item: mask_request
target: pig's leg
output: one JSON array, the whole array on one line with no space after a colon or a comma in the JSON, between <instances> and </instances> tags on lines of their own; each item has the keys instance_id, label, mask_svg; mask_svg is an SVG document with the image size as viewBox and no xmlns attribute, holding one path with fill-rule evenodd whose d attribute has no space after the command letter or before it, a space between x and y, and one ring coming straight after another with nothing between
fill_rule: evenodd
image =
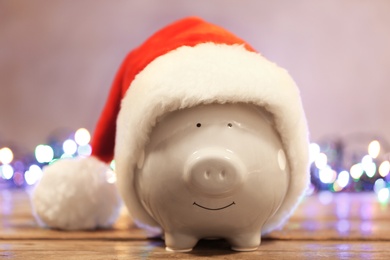
<instances>
[{"instance_id":1,"label":"pig's leg","mask_svg":"<svg viewBox=\"0 0 390 260\"><path fill-rule=\"evenodd\" d=\"M254 232L256 233L242 234L237 234L236 236L228 238L227 240L228 240L232 247L231 248L236 251L252 251L256 250L259 246L261 242L261 239L260 232Z\"/></svg>"},{"instance_id":2,"label":"pig's leg","mask_svg":"<svg viewBox=\"0 0 390 260\"><path fill-rule=\"evenodd\" d=\"M167 251L180 252L187 252L191 251L198 241L198 239L193 236L185 234L179 233L170 233L166 232L165 235L165 239L166 249Z\"/></svg>"}]
</instances>

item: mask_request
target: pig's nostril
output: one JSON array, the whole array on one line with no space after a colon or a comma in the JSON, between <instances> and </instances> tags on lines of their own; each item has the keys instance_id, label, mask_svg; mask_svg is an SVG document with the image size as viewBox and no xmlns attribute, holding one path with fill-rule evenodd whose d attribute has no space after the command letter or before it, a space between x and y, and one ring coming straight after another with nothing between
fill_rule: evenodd
<instances>
[{"instance_id":1,"label":"pig's nostril","mask_svg":"<svg viewBox=\"0 0 390 260\"><path fill-rule=\"evenodd\" d=\"M210 177L210 172L206 170L204 173L204 177L205 179L209 179Z\"/></svg>"},{"instance_id":2,"label":"pig's nostril","mask_svg":"<svg viewBox=\"0 0 390 260\"><path fill-rule=\"evenodd\" d=\"M225 179L225 175L226 175L224 170L222 170L219 174L219 178L220 180L224 180Z\"/></svg>"}]
</instances>

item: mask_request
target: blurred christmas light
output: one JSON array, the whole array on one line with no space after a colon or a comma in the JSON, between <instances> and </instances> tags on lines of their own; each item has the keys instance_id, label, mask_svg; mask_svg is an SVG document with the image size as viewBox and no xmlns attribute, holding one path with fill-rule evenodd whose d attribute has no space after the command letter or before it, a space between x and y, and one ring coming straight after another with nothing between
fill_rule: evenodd
<instances>
[{"instance_id":1,"label":"blurred christmas light","mask_svg":"<svg viewBox=\"0 0 390 260\"><path fill-rule=\"evenodd\" d=\"M83 156L87 156L91 155L92 151L92 147L88 144L85 145L81 146L80 145L77 149L77 151L78 155Z\"/></svg>"},{"instance_id":2,"label":"blurred christmas light","mask_svg":"<svg viewBox=\"0 0 390 260\"><path fill-rule=\"evenodd\" d=\"M371 178L375 175L376 171L376 165L373 161L372 157L370 155L366 155L362 158L361 163L362 167L364 172L366 172L366 175Z\"/></svg>"},{"instance_id":3,"label":"blurred christmas light","mask_svg":"<svg viewBox=\"0 0 390 260\"><path fill-rule=\"evenodd\" d=\"M375 140L371 142L370 143L368 147L368 154L373 158L377 158L380 152L380 143L376 140Z\"/></svg>"},{"instance_id":4,"label":"blurred christmas light","mask_svg":"<svg viewBox=\"0 0 390 260\"><path fill-rule=\"evenodd\" d=\"M337 174L333 169L328 166L324 167L326 168L320 170L319 173L319 177L321 182L325 184L329 184L334 182L336 180Z\"/></svg>"},{"instance_id":5,"label":"blurred christmas light","mask_svg":"<svg viewBox=\"0 0 390 260\"><path fill-rule=\"evenodd\" d=\"M388 202L389 201L389 197L390 193L388 188L382 188L377 194L377 195L379 202L384 204Z\"/></svg>"},{"instance_id":6,"label":"blurred christmas light","mask_svg":"<svg viewBox=\"0 0 390 260\"><path fill-rule=\"evenodd\" d=\"M36 160L40 163L46 163L51 161L54 157L54 152L52 148L50 146L40 144L42 145L38 145L35 149L35 156Z\"/></svg>"},{"instance_id":7,"label":"blurred christmas light","mask_svg":"<svg viewBox=\"0 0 390 260\"><path fill-rule=\"evenodd\" d=\"M13 166L5 164L7 165L4 165L0 166L0 170L1 176L3 179L8 180L12 179L14 172Z\"/></svg>"},{"instance_id":8,"label":"blurred christmas light","mask_svg":"<svg viewBox=\"0 0 390 260\"><path fill-rule=\"evenodd\" d=\"M13 153L10 148L6 147L3 147L5 148L0 149L0 162L5 165L11 163L13 159Z\"/></svg>"},{"instance_id":9,"label":"blurred christmas light","mask_svg":"<svg viewBox=\"0 0 390 260\"><path fill-rule=\"evenodd\" d=\"M332 187L335 192L337 192L341 191L344 187L341 187L338 183L337 181L333 183Z\"/></svg>"},{"instance_id":10,"label":"blurred christmas light","mask_svg":"<svg viewBox=\"0 0 390 260\"><path fill-rule=\"evenodd\" d=\"M327 166L327 155L323 153L319 153L317 157L316 156L315 164L318 169L322 170L326 168Z\"/></svg>"},{"instance_id":11,"label":"blurred christmas light","mask_svg":"<svg viewBox=\"0 0 390 260\"><path fill-rule=\"evenodd\" d=\"M18 186L22 186L24 183L24 174L20 172L15 172L13 178L13 180L14 184Z\"/></svg>"},{"instance_id":12,"label":"blurred christmas light","mask_svg":"<svg viewBox=\"0 0 390 260\"><path fill-rule=\"evenodd\" d=\"M360 179L360 178L362 175L364 171L363 170L361 163L357 163L359 164L355 164L351 167L350 172L352 178L356 180Z\"/></svg>"},{"instance_id":13,"label":"blurred christmas light","mask_svg":"<svg viewBox=\"0 0 390 260\"><path fill-rule=\"evenodd\" d=\"M78 145L83 146L87 145L90 141L91 138L90 134L88 130L84 128L79 128L75 133L75 140Z\"/></svg>"},{"instance_id":14,"label":"blurred christmas light","mask_svg":"<svg viewBox=\"0 0 390 260\"><path fill-rule=\"evenodd\" d=\"M77 149L77 145L76 142L70 139L66 139L68 140L64 141L63 145L63 149L64 153L68 155L72 155L76 153Z\"/></svg>"},{"instance_id":15,"label":"blurred christmas light","mask_svg":"<svg viewBox=\"0 0 390 260\"><path fill-rule=\"evenodd\" d=\"M310 163L313 163L316 159L317 157L320 153L320 146L318 144L314 143L310 143L309 150Z\"/></svg>"},{"instance_id":16,"label":"blurred christmas light","mask_svg":"<svg viewBox=\"0 0 390 260\"><path fill-rule=\"evenodd\" d=\"M373 161L371 156L370 155L366 155L362 158L361 162L364 170L364 166L366 165L366 166L372 163Z\"/></svg>"},{"instance_id":17,"label":"blurred christmas light","mask_svg":"<svg viewBox=\"0 0 390 260\"><path fill-rule=\"evenodd\" d=\"M110 168L114 171L115 171L115 160L112 160L110 164Z\"/></svg>"},{"instance_id":18,"label":"blurred christmas light","mask_svg":"<svg viewBox=\"0 0 390 260\"><path fill-rule=\"evenodd\" d=\"M341 171L343 172L340 172L337 178L336 184L337 183L341 188L345 188L348 184L350 179L350 175L349 172L345 171Z\"/></svg>"},{"instance_id":19,"label":"blurred christmas light","mask_svg":"<svg viewBox=\"0 0 390 260\"><path fill-rule=\"evenodd\" d=\"M111 170L107 170L106 175L106 180L107 182L112 184L116 182L116 176L115 172Z\"/></svg>"},{"instance_id":20,"label":"blurred christmas light","mask_svg":"<svg viewBox=\"0 0 390 260\"><path fill-rule=\"evenodd\" d=\"M363 165L363 168L366 173L366 175L370 178L371 178L375 175L377 168L376 164L373 161L372 163L365 165Z\"/></svg>"},{"instance_id":21,"label":"blurred christmas light","mask_svg":"<svg viewBox=\"0 0 390 260\"><path fill-rule=\"evenodd\" d=\"M42 175L42 170L39 166L35 165L31 165L28 171L26 171L24 176L25 180L28 185L33 185L39 181L41 179Z\"/></svg>"},{"instance_id":22,"label":"blurred christmas light","mask_svg":"<svg viewBox=\"0 0 390 260\"><path fill-rule=\"evenodd\" d=\"M323 190L329 191L328 195L334 192L354 192L374 190L378 194L378 199L384 200L390 200L390 189L386 189L390 186L390 161L387 156L390 152L386 151L377 140L373 140L371 134L369 138L365 140L363 145L355 146L355 143L348 147L347 142L351 141L352 139L331 137L331 139L321 141L321 146L316 143L310 143L309 150L309 158L312 165L310 169L312 182L311 181L312 192ZM33 185L38 182L42 175L42 167L62 158L71 158L75 156L90 156L92 152L92 148L90 144L91 136L87 129L81 128L73 133L74 139L65 139L70 136L69 132L63 135L50 137L49 141L50 145L38 145L35 150L35 156L36 162L31 161L31 156L26 156L26 158L15 158L11 150L6 147L0 149L0 181L5 182L9 181L10 187L26 187L26 185ZM113 183L116 181L115 168L115 161L110 162L111 171L108 171L106 178L109 183ZM388 159L385 161L378 159L379 154ZM352 140L362 142L361 138ZM363 157L360 155L369 153ZM25 164L33 164L29 167ZM364 172L367 176L363 176Z\"/></svg>"},{"instance_id":23,"label":"blurred christmas light","mask_svg":"<svg viewBox=\"0 0 390 260\"><path fill-rule=\"evenodd\" d=\"M378 193L381 189L386 188L386 183L383 179L379 179L375 181L374 185L374 189L375 193L377 193L378 195Z\"/></svg>"},{"instance_id":24,"label":"blurred christmas light","mask_svg":"<svg viewBox=\"0 0 390 260\"><path fill-rule=\"evenodd\" d=\"M69 154L65 153L61 155L60 159L73 158L73 156Z\"/></svg>"},{"instance_id":25,"label":"blurred christmas light","mask_svg":"<svg viewBox=\"0 0 390 260\"><path fill-rule=\"evenodd\" d=\"M388 161L383 161L380 165L378 170L380 175L380 176L385 177L389 174L390 170L390 162Z\"/></svg>"}]
</instances>

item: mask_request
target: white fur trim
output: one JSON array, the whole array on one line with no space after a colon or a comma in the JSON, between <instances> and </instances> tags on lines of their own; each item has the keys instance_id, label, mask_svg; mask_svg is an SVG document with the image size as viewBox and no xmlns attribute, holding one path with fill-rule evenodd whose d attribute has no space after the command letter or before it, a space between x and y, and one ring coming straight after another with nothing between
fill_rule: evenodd
<instances>
[{"instance_id":1,"label":"white fur trim","mask_svg":"<svg viewBox=\"0 0 390 260\"><path fill-rule=\"evenodd\" d=\"M149 216L140 203L134 188L133 177L136 164L147 141L149 134L156 122L156 118L168 112L201 104L214 103L230 103L239 102L250 103L263 107L273 115L276 127L281 137L291 171L290 185L285 199L278 211L263 227L264 234L279 226L288 218L303 194L308 184L308 136L307 127L298 89L286 70L267 60L259 54L247 51L243 46L205 43L192 47L181 47L155 59L134 79L122 102L122 108L118 116L115 155L118 178L118 187L123 199L133 217L147 224L157 226L156 222Z\"/></svg>"},{"instance_id":2,"label":"white fur trim","mask_svg":"<svg viewBox=\"0 0 390 260\"><path fill-rule=\"evenodd\" d=\"M48 227L69 230L76 230L102 228L111 226L115 221L119 213L121 202L115 185L107 181L107 174L110 169L106 164L93 157L88 158L62 159L49 166L44 169L43 177L33 192L32 197L32 202L38 222L43 224Z\"/></svg>"}]
</instances>

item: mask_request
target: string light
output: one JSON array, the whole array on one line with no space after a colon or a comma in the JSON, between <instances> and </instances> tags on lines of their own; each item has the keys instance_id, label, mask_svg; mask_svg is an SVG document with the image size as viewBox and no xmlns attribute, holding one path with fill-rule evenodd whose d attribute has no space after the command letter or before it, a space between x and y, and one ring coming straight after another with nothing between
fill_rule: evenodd
<instances>
[{"instance_id":1,"label":"string light","mask_svg":"<svg viewBox=\"0 0 390 260\"><path fill-rule=\"evenodd\" d=\"M92 148L89 143L91 138L90 133L84 128L79 128L74 134L74 140L69 138L62 143L61 149L55 139L52 145L41 144L35 147L34 153L35 163L33 161L29 166L24 163L31 160L28 156L26 159L19 159L14 162L14 156L10 148L4 147L0 149L0 181L12 181L15 186L19 187L23 187L26 185L34 185L42 178L42 167L52 163L61 158L67 158L75 156L77 152L77 156L89 156L92 152ZM116 176L110 176L108 181L115 182Z\"/></svg>"},{"instance_id":2,"label":"string light","mask_svg":"<svg viewBox=\"0 0 390 260\"><path fill-rule=\"evenodd\" d=\"M378 140L373 140L368 144L367 151L362 152L369 152L365 156L360 157L362 151L357 151L352 154L348 154L349 149L344 149L344 143L338 141L333 143L327 143L322 149L318 143L310 143L309 150L309 161L315 167L311 167L312 183L313 190L327 190L331 192L350 191L374 190L377 194L379 201L388 201L390 196L390 190L386 187L390 187L390 163L387 151L381 151L381 145ZM35 149L35 156L36 162L31 162L30 159L15 159L13 153L10 148L4 147L0 149L0 181L12 181L16 186L21 187L25 185L33 185L37 183L42 176L42 169L45 165L50 164L61 158L71 158L75 156L90 156L92 152L92 148L90 144L91 136L88 130L84 128L80 128L71 135L75 139L70 138L65 140L53 140L51 145L40 144ZM115 167L115 160L110 163L111 171L107 171L107 182L112 183L116 182ZM348 170L339 170L348 167L353 164ZM31 166L25 165L26 161L31 163ZM57 145L62 142L62 146Z\"/></svg>"},{"instance_id":3,"label":"string light","mask_svg":"<svg viewBox=\"0 0 390 260\"><path fill-rule=\"evenodd\" d=\"M11 149L7 147L3 147L5 148L0 149L0 162L5 165L11 163L13 159L13 153Z\"/></svg>"},{"instance_id":4,"label":"string light","mask_svg":"<svg viewBox=\"0 0 390 260\"><path fill-rule=\"evenodd\" d=\"M315 161L315 164L318 169L322 170L326 168L327 164L327 155L323 153L319 153Z\"/></svg>"},{"instance_id":5,"label":"string light","mask_svg":"<svg viewBox=\"0 0 390 260\"><path fill-rule=\"evenodd\" d=\"M378 194L378 193L381 189L386 188L386 183L383 179L379 179L375 181L374 186L374 192Z\"/></svg>"},{"instance_id":6,"label":"string light","mask_svg":"<svg viewBox=\"0 0 390 260\"><path fill-rule=\"evenodd\" d=\"M342 190L344 188L340 186L337 181L335 182L334 182L332 186L333 190L333 191L338 192Z\"/></svg>"},{"instance_id":7,"label":"string light","mask_svg":"<svg viewBox=\"0 0 390 260\"><path fill-rule=\"evenodd\" d=\"M1 167L0 165L0 170L1 176L3 179L8 180L12 179L12 178L14 174L14 170L12 166L10 165L2 165Z\"/></svg>"},{"instance_id":8,"label":"string light","mask_svg":"<svg viewBox=\"0 0 390 260\"><path fill-rule=\"evenodd\" d=\"M333 169L328 166L319 171L319 177L321 182L325 184L328 184L332 183L336 180L337 174Z\"/></svg>"},{"instance_id":9,"label":"string light","mask_svg":"<svg viewBox=\"0 0 390 260\"><path fill-rule=\"evenodd\" d=\"M90 141L91 138L90 134L88 130L84 128L79 128L75 133L75 140L78 145L83 146L87 145Z\"/></svg>"},{"instance_id":10,"label":"string light","mask_svg":"<svg viewBox=\"0 0 390 260\"><path fill-rule=\"evenodd\" d=\"M368 154L361 157L362 151L356 151L349 149L346 145L346 140L337 138L333 141L324 143L324 146L322 147L315 143L311 143L309 149L309 160L312 165L311 170L312 185L318 190L328 190L332 192L338 192L343 190L350 191L360 191L373 190L375 181L382 179L378 183L385 183L386 187L390 187L390 164L389 160L383 160L383 156L388 158L390 154L385 151L381 151L382 147L378 140L372 140L368 143L367 150ZM348 171L342 171L337 175L339 168L350 167ZM357 161L360 156L361 161Z\"/></svg>"},{"instance_id":11,"label":"string light","mask_svg":"<svg viewBox=\"0 0 390 260\"><path fill-rule=\"evenodd\" d=\"M66 139L68 140L65 140L63 144L63 148L64 154L68 155L72 156L71 155L75 154L77 150L77 146L76 142L70 139Z\"/></svg>"},{"instance_id":12,"label":"string light","mask_svg":"<svg viewBox=\"0 0 390 260\"><path fill-rule=\"evenodd\" d=\"M377 140L373 140L372 143L371 141L368 147L368 153L371 157L375 159L376 158L377 158L380 152L380 144Z\"/></svg>"},{"instance_id":13,"label":"string light","mask_svg":"<svg viewBox=\"0 0 390 260\"><path fill-rule=\"evenodd\" d=\"M111 170L107 170L106 175L106 181L111 184L115 183L117 179L116 176L115 172Z\"/></svg>"},{"instance_id":14,"label":"string light","mask_svg":"<svg viewBox=\"0 0 390 260\"><path fill-rule=\"evenodd\" d=\"M80 146L77 148L77 154L80 156L87 156L91 155L92 151L92 149L91 145L87 144L86 145Z\"/></svg>"},{"instance_id":15,"label":"string light","mask_svg":"<svg viewBox=\"0 0 390 260\"><path fill-rule=\"evenodd\" d=\"M363 169L368 177L371 178L375 175L377 167L375 163L371 161L372 162L362 163L362 165Z\"/></svg>"},{"instance_id":16,"label":"string light","mask_svg":"<svg viewBox=\"0 0 390 260\"><path fill-rule=\"evenodd\" d=\"M386 160L387 161L383 161L380 165L379 168L378 172L379 171L380 176L385 177L389 174L390 170L390 162Z\"/></svg>"},{"instance_id":17,"label":"string light","mask_svg":"<svg viewBox=\"0 0 390 260\"><path fill-rule=\"evenodd\" d=\"M388 188L383 188L379 190L377 194L378 199L380 203L384 204L388 202L389 201L389 197L390 193Z\"/></svg>"},{"instance_id":18,"label":"string light","mask_svg":"<svg viewBox=\"0 0 390 260\"><path fill-rule=\"evenodd\" d=\"M345 171L341 171L343 172L340 172L337 178L337 183L341 188L345 188L348 184L350 179L350 176L349 172Z\"/></svg>"},{"instance_id":19,"label":"string light","mask_svg":"<svg viewBox=\"0 0 390 260\"><path fill-rule=\"evenodd\" d=\"M20 172L16 171L13 176L13 181L16 186L22 186L24 183L24 174Z\"/></svg>"},{"instance_id":20,"label":"string light","mask_svg":"<svg viewBox=\"0 0 390 260\"><path fill-rule=\"evenodd\" d=\"M115 170L115 160L112 160L110 163L110 167L114 172Z\"/></svg>"},{"instance_id":21,"label":"string light","mask_svg":"<svg viewBox=\"0 0 390 260\"><path fill-rule=\"evenodd\" d=\"M28 171L26 171L24 176L25 180L28 185L33 185L39 181L41 179L42 175L42 169L38 166L33 164L33 165L30 166Z\"/></svg>"},{"instance_id":22,"label":"string light","mask_svg":"<svg viewBox=\"0 0 390 260\"><path fill-rule=\"evenodd\" d=\"M357 163L359 164L355 164L351 167L350 172L352 178L356 180L360 179L360 178L362 175L364 171L363 170L361 163Z\"/></svg>"},{"instance_id":23,"label":"string light","mask_svg":"<svg viewBox=\"0 0 390 260\"><path fill-rule=\"evenodd\" d=\"M54 156L54 152L52 148L50 146L40 144L42 145L38 145L35 150L35 154L36 160L40 163L47 163L53 160Z\"/></svg>"},{"instance_id":24,"label":"string light","mask_svg":"<svg viewBox=\"0 0 390 260\"><path fill-rule=\"evenodd\" d=\"M317 157L320 153L321 152L320 150L320 146L318 144L314 143L310 143L309 147L309 151L310 163L316 162L315 161Z\"/></svg>"}]
</instances>

